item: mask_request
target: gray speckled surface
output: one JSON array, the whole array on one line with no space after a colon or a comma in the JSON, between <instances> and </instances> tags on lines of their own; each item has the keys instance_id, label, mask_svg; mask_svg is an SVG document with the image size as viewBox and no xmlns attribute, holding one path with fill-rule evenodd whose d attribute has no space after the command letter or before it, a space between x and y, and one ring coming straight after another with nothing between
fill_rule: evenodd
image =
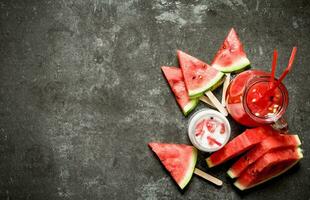
<instances>
[{"instance_id":1,"label":"gray speckled surface","mask_svg":"<svg viewBox=\"0 0 310 200\"><path fill-rule=\"evenodd\" d=\"M0 199L74 199L145 199L149 200L172 199L283 199L306 200L310 198L310 161L309 157L310 83L309 75L310 51L310 5L308 0L269 1L221 0L197 1L170 1L166 0L142 1L64 0L37 1L0 0L0 172ZM274 48L279 50L279 61L282 71L287 62L292 45L297 45L299 49L293 72L285 81L290 94L290 104L286 117L290 125L290 131L299 135L303 142L304 158L299 165L280 177L248 192L240 193L234 188L225 174L229 164L211 170L207 169L203 159L206 155L200 154L198 166L223 179L225 183L222 188L217 188L197 177L193 177L192 181L184 192L180 192L177 187L147 146L149 141L160 141L182 143L189 143L186 133L187 118L183 117L160 71L160 65L177 65L175 50L181 49L208 62L212 59L220 44L231 27L235 27L244 44L253 68L268 69L271 62L271 55ZM233 136L244 130L232 122ZM205 107L200 103L199 108Z\"/></svg>"}]
</instances>

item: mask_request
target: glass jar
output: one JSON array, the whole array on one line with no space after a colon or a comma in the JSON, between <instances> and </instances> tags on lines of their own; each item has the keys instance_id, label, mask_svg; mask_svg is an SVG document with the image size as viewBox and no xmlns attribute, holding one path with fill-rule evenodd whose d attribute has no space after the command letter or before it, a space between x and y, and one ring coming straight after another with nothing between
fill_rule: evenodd
<instances>
[{"instance_id":1,"label":"glass jar","mask_svg":"<svg viewBox=\"0 0 310 200\"><path fill-rule=\"evenodd\" d=\"M230 83L227 90L226 95L226 106L229 113L237 122L243 125L250 127L255 127L268 124L272 124L275 128L283 130L287 128L287 123L282 117L286 110L288 105L288 93L286 87L282 83L274 90L270 93L265 93L271 88L273 83L270 80L270 73L259 70L248 70L237 75Z\"/></svg>"}]
</instances>

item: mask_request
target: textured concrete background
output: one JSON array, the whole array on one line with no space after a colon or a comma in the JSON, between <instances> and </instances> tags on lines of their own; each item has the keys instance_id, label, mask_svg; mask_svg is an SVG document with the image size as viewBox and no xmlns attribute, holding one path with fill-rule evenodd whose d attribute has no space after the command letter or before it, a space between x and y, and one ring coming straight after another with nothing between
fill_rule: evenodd
<instances>
[{"instance_id":1,"label":"textured concrete background","mask_svg":"<svg viewBox=\"0 0 310 200\"><path fill-rule=\"evenodd\" d=\"M309 69L310 57L310 4L308 0L269 1L221 0L198 1L138 0L125 1L81 0L52 0L48 1L34 0L23 1L17 0L0 0L0 184L0 199L38 199L43 200L66 199L75 200L86 199L90 200L105 199L146 199L150 200L169 199L309 199L310 195L310 130L310 77ZM293 45L297 45L299 49L293 71L285 81L290 94L290 104L286 116L292 132L301 135L305 157L299 165L280 177L248 192L240 193L233 186L225 174L229 164L208 171L203 158L208 155L200 154L198 166L221 178L225 183L222 188L218 188L197 177L193 177L192 181L184 192L179 191L173 181L146 145L151 141L189 143L186 133L188 118L183 117L160 71L160 65L177 65L175 50L181 49L209 63L231 27L235 27L244 44L253 68L269 69L273 47L279 49L279 73L284 69ZM233 136L243 130L231 120L233 127Z\"/></svg>"}]
</instances>

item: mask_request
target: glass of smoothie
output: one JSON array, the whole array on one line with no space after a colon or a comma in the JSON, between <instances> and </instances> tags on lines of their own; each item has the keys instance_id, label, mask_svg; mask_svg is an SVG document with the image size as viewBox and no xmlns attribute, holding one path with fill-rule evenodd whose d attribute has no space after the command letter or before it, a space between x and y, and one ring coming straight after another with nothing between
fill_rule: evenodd
<instances>
[{"instance_id":1,"label":"glass of smoothie","mask_svg":"<svg viewBox=\"0 0 310 200\"><path fill-rule=\"evenodd\" d=\"M207 152L213 152L218 150L224 146L228 141L230 136L231 128L229 123L225 116L219 112L211 109L202 109L197 112L190 118L188 128L188 133L191 143L197 148L202 151Z\"/></svg>"},{"instance_id":2,"label":"glass of smoothie","mask_svg":"<svg viewBox=\"0 0 310 200\"><path fill-rule=\"evenodd\" d=\"M282 83L276 88L272 92L266 93L272 86L273 83L270 80L270 73L259 70L248 70L237 75L230 83L227 89L226 96L226 106L228 111L233 118L239 123L246 126L250 127L254 127L263 125L270 124L276 129L285 130L287 129L287 123L282 117L286 110L288 105L288 92L286 88Z\"/></svg>"}]
</instances>

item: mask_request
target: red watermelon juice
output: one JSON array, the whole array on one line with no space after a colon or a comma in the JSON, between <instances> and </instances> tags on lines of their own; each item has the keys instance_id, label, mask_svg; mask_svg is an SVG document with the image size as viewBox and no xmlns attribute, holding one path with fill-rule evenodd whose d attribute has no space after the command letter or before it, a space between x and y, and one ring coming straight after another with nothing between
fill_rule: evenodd
<instances>
[{"instance_id":1,"label":"red watermelon juice","mask_svg":"<svg viewBox=\"0 0 310 200\"><path fill-rule=\"evenodd\" d=\"M253 127L259 126L267 124L271 124L277 122L282 116L285 112L288 105L288 94L287 90L283 84L281 84L273 91L267 95L264 94L272 87L272 83L270 81L270 73L259 70L249 70L239 74L233 79L228 87L226 95L226 106L228 111L233 118L239 123L246 126Z\"/></svg>"}]
</instances>

